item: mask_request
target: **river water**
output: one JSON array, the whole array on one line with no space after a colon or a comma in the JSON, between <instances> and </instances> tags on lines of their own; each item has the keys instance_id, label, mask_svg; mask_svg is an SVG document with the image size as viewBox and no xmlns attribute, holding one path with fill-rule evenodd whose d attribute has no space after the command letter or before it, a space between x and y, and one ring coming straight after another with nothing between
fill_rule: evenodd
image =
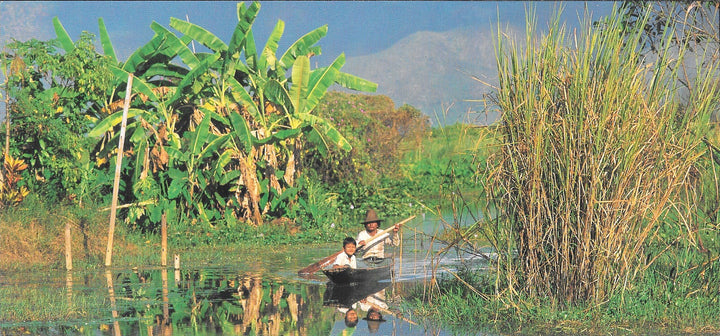
<instances>
[{"instance_id":1,"label":"river water","mask_svg":"<svg viewBox=\"0 0 720 336\"><path fill-rule=\"evenodd\" d=\"M394 270L390 279L353 286L335 286L321 273L300 277L296 271L338 250L337 245L296 250L292 248L270 251L229 251L216 258L191 265L180 264L180 268L147 266L128 269L104 269L85 271L50 270L41 272L0 275L0 288L5 296L0 302L13 302L1 316L12 316L12 321L0 321L0 335L288 335L433 335L478 334L473 331L451 331L438 324L412 315L404 301L411 293L426 288L431 276L453 271L460 263L471 263L475 268L484 267L485 259L458 251L438 254L446 245L429 237L441 228L443 219L427 217L418 219L414 230L404 230L401 247L386 249L395 256ZM28 310L65 312L47 319L26 321L21 314Z\"/></svg>"}]
</instances>

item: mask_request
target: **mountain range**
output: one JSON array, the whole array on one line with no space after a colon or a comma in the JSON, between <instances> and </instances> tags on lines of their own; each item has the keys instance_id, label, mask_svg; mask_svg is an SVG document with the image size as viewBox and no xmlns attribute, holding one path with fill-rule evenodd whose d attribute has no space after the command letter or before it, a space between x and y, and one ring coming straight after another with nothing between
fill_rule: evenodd
<instances>
[{"instance_id":1,"label":"mountain range","mask_svg":"<svg viewBox=\"0 0 720 336\"><path fill-rule=\"evenodd\" d=\"M495 113L486 113L485 103L480 100L498 83L495 53L494 34L483 30L465 28L442 32L421 31L408 36L386 49L378 53L348 58L343 71L377 83L378 87L376 94L388 95L399 106L407 104L417 108L430 117L433 124L450 124L460 121L478 124L490 124L498 117Z\"/></svg>"}]
</instances>

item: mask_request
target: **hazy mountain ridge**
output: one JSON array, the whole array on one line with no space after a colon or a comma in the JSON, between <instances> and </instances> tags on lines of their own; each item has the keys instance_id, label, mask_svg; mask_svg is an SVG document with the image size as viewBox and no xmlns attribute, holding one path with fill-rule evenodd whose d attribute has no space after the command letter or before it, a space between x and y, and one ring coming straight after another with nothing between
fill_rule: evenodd
<instances>
[{"instance_id":1,"label":"hazy mountain ridge","mask_svg":"<svg viewBox=\"0 0 720 336\"><path fill-rule=\"evenodd\" d=\"M378 93L390 96L398 106L407 103L420 109L435 121L436 116L443 122L450 123L465 119L468 110L482 110L482 103L463 101L482 98L483 93L489 91L488 86L472 78L474 75L491 84L497 83L497 73L493 38L494 34L473 29L461 29L443 32L434 32L424 31L415 33L403 39L384 51L370 55L348 58L344 71L378 83ZM443 111L452 104L447 116L443 118ZM484 114L482 120L476 122L485 123ZM471 121L475 118L473 113Z\"/></svg>"}]
</instances>

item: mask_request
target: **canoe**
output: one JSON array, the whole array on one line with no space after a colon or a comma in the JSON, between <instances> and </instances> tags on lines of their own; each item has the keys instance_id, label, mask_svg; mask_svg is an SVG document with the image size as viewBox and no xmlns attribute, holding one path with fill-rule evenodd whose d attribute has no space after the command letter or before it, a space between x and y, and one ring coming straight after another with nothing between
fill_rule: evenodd
<instances>
[{"instance_id":1,"label":"canoe","mask_svg":"<svg viewBox=\"0 0 720 336\"><path fill-rule=\"evenodd\" d=\"M361 283L371 281L378 281L388 279L390 279L393 266L392 258L386 258L373 262L358 262L364 264L363 267L356 268L354 269L349 267L337 269L323 269L323 273L328 277L330 281L336 284L344 284Z\"/></svg>"}]
</instances>

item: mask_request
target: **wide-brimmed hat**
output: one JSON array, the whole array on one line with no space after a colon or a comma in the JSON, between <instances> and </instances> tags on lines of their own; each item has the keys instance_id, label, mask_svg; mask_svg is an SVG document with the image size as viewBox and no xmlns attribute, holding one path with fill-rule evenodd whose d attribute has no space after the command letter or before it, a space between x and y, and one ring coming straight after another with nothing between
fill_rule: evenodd
<instances>
[{"instance_id":1,"label":"wide-brimmed hat","mask_svg":"<svg viewBox=\"0 0 720 336\"><path fill-rule=\"evenodd\" d=\"M366 212L366 216L365 220L360 224L365 224L375 222L382 222L383 220L384 219L379 219L374 209L370 209Z\"/></svg>"},{"instance_id":2,"label":"wide-brimmed hat","mask_svg":"<svg viewBox=\"0 0 720 336\"><path fill-rule=\"evenodd\" d=\"M370 333L376 333L379 329L381 323L386 321L387 320L383 319L382 314L377 309L371 308L371 309L368 313L368 315L364 318L362 319L367 321L368 329ZM373 312L377 313L378 317L376 318L374 317L370 318L371 312Z\"/></svg>"}]
</instances>

